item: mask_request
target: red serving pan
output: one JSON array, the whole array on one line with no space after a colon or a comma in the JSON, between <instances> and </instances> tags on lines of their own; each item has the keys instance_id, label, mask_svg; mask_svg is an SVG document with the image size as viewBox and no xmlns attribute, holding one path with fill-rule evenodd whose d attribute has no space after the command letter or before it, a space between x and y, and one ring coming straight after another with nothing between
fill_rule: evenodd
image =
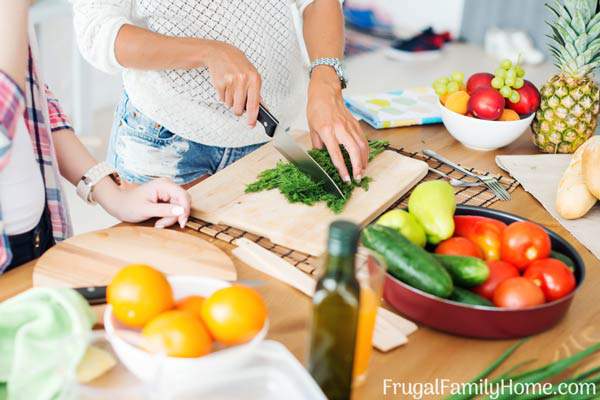
<instances>
[{"instance_id":1,"label":"red serving pan","mask_svg":"<svg viewBox=\"0 0 600 400\"><path fill-rule=\"evenodd\" d=\"M585 271L584 264L579 254L567 241L551 230L545 229L550 236L553 250L563 253L572 259L575 264L576 289L566 297L539 306L517 310L467 305L449 300L440 298L409 286L388 274L384 286L384 299L395 309L410 319L438 330L461 336L490 339L508 339L529 336L548 330L560 321L568 310L575 294L583 282ZM469 206L458 206L456 215L473 215L494 218L509 224L516 221L525 221L525 219L514 215L496 210Z\"/></svg>"}]
</instances>

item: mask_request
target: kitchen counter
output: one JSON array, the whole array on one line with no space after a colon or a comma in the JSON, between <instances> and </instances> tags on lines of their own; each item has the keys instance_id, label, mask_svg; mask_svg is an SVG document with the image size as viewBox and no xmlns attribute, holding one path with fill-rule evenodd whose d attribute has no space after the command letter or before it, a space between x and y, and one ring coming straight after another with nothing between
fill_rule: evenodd
<instances>
[{"instance_id":1,"label":"kitchen counter","mask_svg":"<svg viewBox=\"0 0 600 400\"><path fill-rule=\"evenodd\" d=\"M384 397L384 380L389 379L398 383L409 383L432 382L436 379L448 379L452 382L464 382L469 380L501 354L513 341L477 340L453 336L422 327L410 336L408 344L386 354L375 352L366 383L354 391L354 399L375 399ZM574 300L571 308L565 319L549 331L536 336L523 345L506 365L512 365L525 360L536 359L539 364L567 356L594 342L600 341L600 306L597 289L600 285L600 261L594 257L548 214L536 200L519 187L512 195L512 200L508 202L496 202L492 208L519 214L544 225L566 238L581 253L586 265L586 280ZM298 292L252 269L235 259L235 263L240 279L261 279L267 283L257 289L264 295L269 307L271 324L269 337L282 343L301 360L305 358L310 308L310 300ZM371 138L383 138L410 151L418 151L426 147L436 151L467 166L496 173L500 172L493 159L499 154L531 154L536 152L528 132L512 145L498 151L485 153L472 151L462 146L451 137L442 125L375 131L364 125ZM31 286L32 263L0 276L0 300L7 298ZM386 76L397 70L397 82L400 87L406 78L402 72L404 68L382 62L377 64L384 70L376 72L373 76ZM373 54L354 59L350 64L351 70L366 67L369 56L371 65L381 55ZM474 60L482 57L482 53L470 50L456 59L443 62L445 72L447 63L449 72L455 68L454 62L467 56ZM374 78L369 82L356 82L356 90L371 88L375 91L385 88ZM232 245L211 239L187 228L186 233L203 237L231 254ZM600 363L600 356L596 356L593 362ZM394 398L389 388L387 398ZM427 81L416 82L425 84L432 78L427 76ZM398 393L395 398L408 398ZM440 66L435 66L439 74ZM465 72L473 72L464 68Z\"/></svg>"}]
</instances>

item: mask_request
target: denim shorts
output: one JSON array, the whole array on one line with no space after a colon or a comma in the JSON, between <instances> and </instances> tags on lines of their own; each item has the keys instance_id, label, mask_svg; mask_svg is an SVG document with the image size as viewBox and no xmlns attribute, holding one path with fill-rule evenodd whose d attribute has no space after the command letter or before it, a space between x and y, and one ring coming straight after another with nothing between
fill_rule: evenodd
<instances>
[{"instance_id":1,"label":"denim shorts","mask_svg":"<svg viewBox=\"0 0 600 400\"><path fill-rule=\"evenodd\" d=\"M141 184L158 177L168 177L178 184L185 184L193 181L203 176L213 174L260 147L264 143L237 148L228 148L205 145L188 140L173 133L144 115L130 102L128 95L124 92L117 108L108 149L107 162L115 168L123 179L131 183Z\"/></svg>"}]
</instances>

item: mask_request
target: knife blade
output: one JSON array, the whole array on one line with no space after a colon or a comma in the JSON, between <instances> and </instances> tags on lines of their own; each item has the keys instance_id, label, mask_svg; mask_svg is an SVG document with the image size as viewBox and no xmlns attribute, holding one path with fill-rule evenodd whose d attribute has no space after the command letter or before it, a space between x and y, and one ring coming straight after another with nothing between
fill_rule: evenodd
<instances>
[{"instance_id":1,"label":"knife blade","mask_svg":"<svg viewBox=\"0 0 600 400\"><path fill-rule=\"evenodd\" d=\"M106 295L107 286L91 286L89 287L82 287L74 288L75 291L82 295L89 305L99 305L106 304L107 300ZM246 286L251 287L259 287L265 284L264 280L256 279L237 280L235 283Z\"/></svg>"},{"instance_id":2,"label":"knife blade","mask_svg":"<svg viewBox=\"0 0 600 400\"><path fill-rule=\"evenodd\" d=\"M91 287L83 287L75 288L74 290L81 294L87 302L91 305L100 305L106 303L106 292L107 286L93 286Z\"/></svg>"},{"instance_id":3,"label":"knife blade","mask_svg":"<svg viewBox=\"0 0 600 400\"><path fill-rule=\"evenodd\" d=\"M262 104L259 106L258 121L265 129L265 133L271 137L275 136L273 143L274 147L290 162L314 181L318 183L322 183L324 188L329 192L339 197L346 198L342 190L325 170L312 158L308 152L298 145L293 138L288 132L279 132L275 137L279 122Z\"/></svg>"}]
</instances>

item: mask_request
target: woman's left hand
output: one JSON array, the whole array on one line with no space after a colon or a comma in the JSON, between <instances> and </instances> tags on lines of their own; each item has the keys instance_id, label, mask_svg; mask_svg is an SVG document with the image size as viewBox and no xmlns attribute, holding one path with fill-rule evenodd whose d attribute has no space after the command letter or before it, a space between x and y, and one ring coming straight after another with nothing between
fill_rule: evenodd
<instances>
[{"instance_id":1,"label":"woman's left hand","mask_svg":"<svg viewBox=\"0 0 600 400\"><path fill-rule=\"evenodd\" d=\"M308 95L307 115L313 147L320 148L326 147L333 163L344 181L350 182L350 175L346 166L340 148L340 144L346 149L350 157L354 179L360 181L364 175L368 163L369 149L368 142L357 121L346 107L342 95L340 82L335 72L328 67L321 67L314 70L311 78Z\"/></svg>"},{"instance_id":2,"label":"woman's left hand","mask_svg":"<svg viewBox=\"0 0 600 400\"><path fill-rule=\"evenodd\" d=\"M189 217L191 205L191 200L187 191L167 178L159 178L137 187L121 190L117 190L109 194L107 193L96 199L110 214L122 221L134 223L141 222L154 217L159 217L155 224L156 228L163 228L178 223L183 229Z\"/></svg>"}]
</instances>

